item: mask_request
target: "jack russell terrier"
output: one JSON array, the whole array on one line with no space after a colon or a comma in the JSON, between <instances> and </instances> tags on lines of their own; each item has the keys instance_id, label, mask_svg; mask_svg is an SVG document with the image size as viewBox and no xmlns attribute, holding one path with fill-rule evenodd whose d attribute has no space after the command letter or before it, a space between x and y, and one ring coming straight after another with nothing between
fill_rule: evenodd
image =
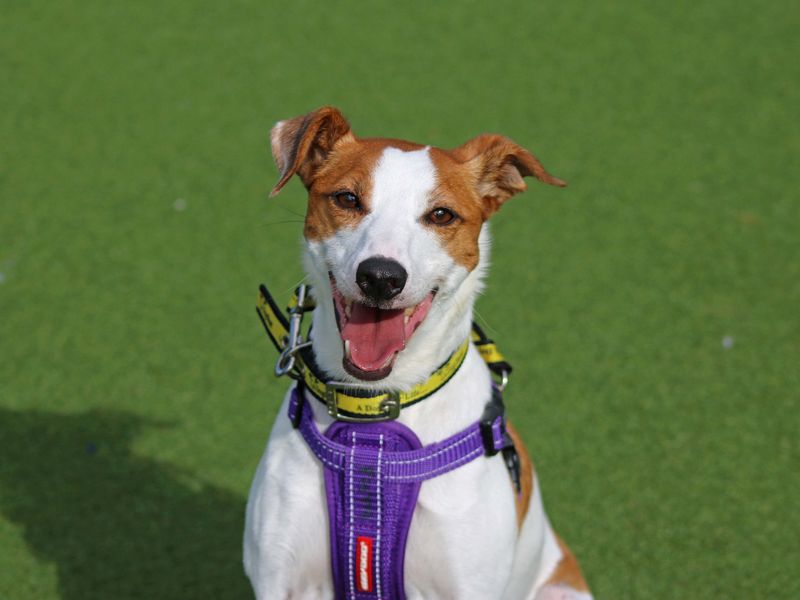
<instances>
[{"instance_id":1,"label":"jack russell terrier","mask_svg":"<svg viewBox=\"0 0 800 600\"><path fill-rule=\"evenodd\" d=\"M338 109L325 106L309 114L275 124L270 145L281 176L271 193L274 197L295 173L308 190L303 259L312 291L308 299L303 285L286 321L262 286L259 314L282 354L275 372L291 374L298 382L287 394L256 473L248 499L244 540L244 564L257 598L275 600L457 599L588 600L592 598L574 556L553 530L544 510L537 480L525 448L503 414L501 387L491 373L506 378L511 369L472 321L473 306L488 264L489 237L486 222L508 199L526 189L526 175L558 187L566 184L548 173L532 154L502 135L480 135L452 151L393 139L356 137ZM307 342L300 333L299 318L315 304Z\"/></svg>"}]
</instances>

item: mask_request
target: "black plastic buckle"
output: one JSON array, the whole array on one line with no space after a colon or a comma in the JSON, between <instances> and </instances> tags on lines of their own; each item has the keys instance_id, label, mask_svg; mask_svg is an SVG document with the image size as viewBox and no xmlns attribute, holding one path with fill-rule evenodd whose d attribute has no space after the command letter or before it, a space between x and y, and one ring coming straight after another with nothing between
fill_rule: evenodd
<instances>
[{"instance_id":1,"label":"black plastic buckle","mask_svg":"<svg viewBox=\"0 0 800 600\"><path fill-rule=\"evenodd\" d=\"M480 423L480 430L483 444L486 456L494 456L501 450L495 447L494 436L494 424L496 420L496 417L489 420L482 419ZM487 415L485 411L483 415ZM500 425L502 426L504 431L504 425Z\"/></svg>"},{"instance_id":2,"label":"black plastic buckle","mask_svg":"<svg viewBox=\"0 0 800 600\"><path fill-rule=\"evenodd\" d=\"M501 451L505 464L517 493L521 493L521 469L519 456L510 434L506 430L504 414L505 409L501 390L492 385L492 399L486 406L480 421L480 431L486 456L493 456ZM499 417L501 421L502 448L495 448L493 425Z\"/></svg>"},{"instance_id":3,"label":"black plastic buckle","mask_svg":"<svg viewBox=\"0 0 800 600\"><path fill-rule=\"evenodd\" d=\"M516 490L517 494L521 494L521 469L519 456L513 441L508 434L504 434L508 437L507 441L508 445L502 449L502 452L505 464Z\"/></svg>"},{"instance_id":4,"label":"black plastic buckle","mask_svg":"<svg viewBox=\"0 0 800 600\"><path fill-rule=\"evenodd\" d=\"M494 456L502 449L495 447L494 436L494 425L498 418L501 419L501 431L505 442L508 435L505 429L504 411L504 407L500 393L494 385L492 388L492 400L486 406L480 420L480 428L481 436L486 456Z\"/></svg>"}]
</instances>

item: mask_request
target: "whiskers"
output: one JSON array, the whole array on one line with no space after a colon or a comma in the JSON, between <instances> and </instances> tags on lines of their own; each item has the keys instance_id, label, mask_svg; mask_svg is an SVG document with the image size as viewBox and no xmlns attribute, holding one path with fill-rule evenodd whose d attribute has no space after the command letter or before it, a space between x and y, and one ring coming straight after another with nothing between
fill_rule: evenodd
<instances>
[{"instance_id":1,"label":"whiskers","mask_svg":"<svg viewBox=\"0 0 800 600\"><path fill-rule=\"evenodd\" d=\"M297 219L289 219L274 221L270 221L258 224L262 227L277 225L292 224L294 223L305 224L305 215L295 211L285 206L277 204L272 204L269 206L273 206L288 213L293 216L298 217Z\"/></svg>"},{"instance_id":2,"label":"whiskers","mask_svg":"<svg viewBox=\"0 0 800 600\"><path fill-rule=\"evenodd\" d=\"M303 283L307 283L309 279L309 275L305 275L295 284L291 286L284 290L283 295L289 295L287 294L292 293Z\"/></svg>"}]
</instances>

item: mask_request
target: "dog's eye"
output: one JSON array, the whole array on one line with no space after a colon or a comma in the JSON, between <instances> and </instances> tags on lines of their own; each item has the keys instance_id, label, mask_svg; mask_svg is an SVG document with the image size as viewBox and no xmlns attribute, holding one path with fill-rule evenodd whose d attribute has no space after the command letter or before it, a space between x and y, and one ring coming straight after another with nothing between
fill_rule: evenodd
<instances>
[{"instance_id":1,"label":"dog's eye","mask_svg":"<svg viewBox=\"0 0 800 600\"><path fill-rule=\"evenodd\" d=\"M458 216L452 211L446 208L439 207L432 210L427 216L427 221L434 225L443 226L452 223Z\"/></svg>"},{"instance_id":2,"label":"dog's eye","mask_svg":"<svg viewBox=\"0 0 800 600\"><path fill-rule=\"evenodd\" d=\"M349 210L357 210L361 208L361 205L357 195L349 191L341 191L334 194L333 195L334 202L341 208Z\"/></svg>"}]
</instances>

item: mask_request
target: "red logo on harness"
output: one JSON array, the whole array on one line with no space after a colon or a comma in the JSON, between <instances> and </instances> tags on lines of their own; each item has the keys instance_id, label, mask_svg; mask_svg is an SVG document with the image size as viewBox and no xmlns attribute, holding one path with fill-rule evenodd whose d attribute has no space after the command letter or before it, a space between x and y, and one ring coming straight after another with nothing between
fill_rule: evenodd
<instances>
[{"instance_id":1,"label":"red logo on harness","mask_svg":"<svg viewBox=\"0 0 800 600\"><path fill-rule=\"evenodd\" d=\"M360 592L373 592L373 560L372 556L373 550L373 538L359 536L356 540L356 565L355 572L357 590Z\"/></svg>"}]
</instances>

